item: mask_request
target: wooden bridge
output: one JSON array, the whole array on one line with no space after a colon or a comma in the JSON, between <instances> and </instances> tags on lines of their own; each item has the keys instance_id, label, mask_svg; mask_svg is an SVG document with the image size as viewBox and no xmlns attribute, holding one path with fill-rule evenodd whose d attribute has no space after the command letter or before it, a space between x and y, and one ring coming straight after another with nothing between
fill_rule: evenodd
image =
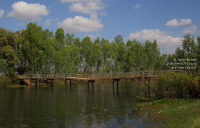
<instances>
[{"instance_id":1,"label":"wooden bridge","mask_svg":"<svg viewBox=\"0 0 200 128\"><path fill-rule=\"evenodd\" d=\"M71 81L70 82L70 88L72 84L72 80L79 80L84 81L88 83L88 88L89 86L89 82L93 83L92 84L93 87L96 80L111 80L113 81L113 85L114 87L114 82L117 81L117 88L118 86L118 81L122 79L132 79L130 80L139 79L145 79L143 80L150 79L155 79L160 75L164 73L173 72L177 73L183 71L181 70L162 70L160 71L146 71L134 72L118 73L100 74L31 74L19 75L19 79L22 80L24 80L28 85L32 85L32 82L34 82L36 86L38 85L38 81L41 80L47 81L46 82L48 86L48 81L51 81L52 87L53 85L53 80L57 79L61 79L65 80L65 84L67 85L67 80Z\"/></svg>"}]
</instances>

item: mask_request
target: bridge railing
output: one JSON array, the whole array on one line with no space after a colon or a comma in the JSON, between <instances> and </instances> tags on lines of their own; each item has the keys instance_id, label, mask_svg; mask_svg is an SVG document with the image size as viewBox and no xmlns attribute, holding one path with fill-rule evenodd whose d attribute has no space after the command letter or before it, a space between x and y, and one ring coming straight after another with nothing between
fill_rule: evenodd
<instances>
[{"instance_id":1,"label":"bridge railing","mask_svg":"<svg viewBox=\"0 0 200 128\"><path fill-rule=\"evenodd\" d=\"M169 72L173 73L171 72L178 73L183 71L181 70L159 70L155 71L137 71L133 72L117 73L111 73L95 74L68 74L70 73L66 74L62 73L64 74L27 74L26 77L29 78L65 78L67 77L74 78L72 77L77 78L82 78L99 79L103 79L120 78L126 78L137 77L153 75L160 75L164 73L169 73Z\"/></svg>"}]
</instances>

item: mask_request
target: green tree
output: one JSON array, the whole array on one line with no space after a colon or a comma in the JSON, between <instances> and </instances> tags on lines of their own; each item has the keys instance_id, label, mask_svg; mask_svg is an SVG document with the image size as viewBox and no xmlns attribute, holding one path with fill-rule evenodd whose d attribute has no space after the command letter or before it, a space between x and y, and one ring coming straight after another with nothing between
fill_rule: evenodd
<instances>
[{"instance_id":1,"label":"green tree","mask_svg":"<svg viewBox=\"0 0 200 128\"><path fill-rule=\"evenodd\" d=\"M0 59L0 75L4 74L3 75L7 72L7 63L5 59Z\"/></svg>"},{"instance_id":2,"label":"green tree","mask_svg":"<svg viewBox=\"0 0 200 128\"><path fill-rule=\"evenodd\" d=\"M74 45L74 34L71 34L71 36L68 32L65 37L66 43L66 45L70 45L70 46Z\"/></svg>"},{"instance_id":3,"label":"green tree","mask_svg":"<svg viewBox=\"0 0 200 128\"><path fill-rule=\"evenodd\" d=\"M200 64L200 36L198 36L197 39L197 58L198 68L199 70Z\"/></svg>"},{"instance_id":4,"label":"green tree","mask_svg":"<svg viewBox=\"0 0 200 128\"><path fill-rule=\"evenodd\" d=\"M102 51L101 49L102 53L102 70L103 72L107 72L107 73L112 71L112 66L115 60L115 56L116 56L114 53L113 44L114 46L117 44L111 43L107 40L106 41L103 37L101 41L101 45Z\"/></svg>"},{"instance_id":5,"label":"green tree","mask_svg":"<svg viewBox=\"0 0 200 128\"><path fill-rule=\"evenodd\" d=\"M0 59L4 59L1 61L6 61L8 68L12 68L16 65L14 64L18 64L20 62L17 56L16 45L14 32L13 34L11 31L5 30L2 28L0 28Z\"/></svg>"},{"instance_id":6,"label":"green tree","mask_svg":"<svg viewBox=\"0 0 200 128\"><path fill-rule=\"evenodd\" d=\"M171 67L175 67L169 63L174 63L174 59L178 58L176 56L176 54L171 54L171 53L167 55L166 63L166 67L165 65L166 69L171 69Z\"/></svg>"},{"instance_id":7,"label":"green tree","mask_svg":"<svg viewBox=\"0 0 200 128\"><path fill-rule=\"evenodd\" d=\"M127 72L137 70L135 71L140 71L145 69L146 67L147 60L147 56L145 52L145 48L144 47L141 43L134 39L133 41L128 40L126 46L127 50L126 57L126 70Z\"/></svg>"},{"instance_id":8,"label":"green tree","mask_svg":"<svg viewBox=\"0 0 200 128\"><path fill-rule=\"evenodd\" d=\"M155 68L156 61L158 60L160 55L160 51L158 47L157 48L157 43L155 39L154 42L150 42L147 40L144 45L146 54L148 59L147 64L147 69L150 70L154 70Z\"/></svg>"},{"instance_id":9,"label":"green tree","mask_svg":"<svg viewBox=\"0 0 200 128\"><path fill-rule=\"evenodd\" d=\"M101 49L100 40L98 37L94 42L93 44L92 42L91 49L89 59L90 71L95 71L95 69L98 73L100 67L102 63L102 53Z\"/></svg>"},{"instance_id":10,"label":"green tree","mask_svg":"<svg viewBox=\"0 0 200 128\"><path fill-rule=\"evenodd\" d=\"M69 69L71 69L70 72L71 73L77 73L78 71L80 60L80 50L77 46L73 45L75 46L67 46L69 50L70 54L70 60L67 62L71 64L70 65Z\"/></svg>"},{"instance_id":11,"label":"green tree","mask_svg":"<svg viewBox=\"0 0 200 128\"><path fill-rule=\"evenodd\" d=\"M115 43L119 45L122 43L124 43L123 40L123 39L122 35L117 35L115 38Z\"/></svg>"},{"instance_id":12,"label":"green tree","mask_svg":"<svg viewBox=\"0 0 200 128\"><path fill-rule=\"evenodd\" d=\"M167 61L167 54L163 54L160 56L159 57L156 62L155 66L155 70L158 70L167 69L166 65Z\"/></svg>"},{"instance_id":13,"label":"green tree","mask_svg":"<svg viewBox=\"0 0 200 128\"><path fill-rule=\"evenodd\" d=\"M81 43L80 38L75 38L74 43L75 46L79 48L81 47Z\"/></svg>"},{"instance_id":14,"label":"green tree","mask_svg":"<svg viewBox=\"0 0 200 128\"><path fill-rule=\"evenodd\" d=\"M82 68L84 72L89 72L88 69L88 65L89 67L88 62L90 61L89 58L90 60L91 48L92 42L89 36L87 36L82 40L81 47L81 52L80 50L81 54L81 60Z\"/></svg>"},{"instance_id":15,"label":"green tree","mask_svg":"<svg viewBox=\"0 0 200 128\"><path fill-rule=\"evenodd\" d=\"M59 28L56 30L55 37L57 41L57 50L59 50L63 48L65 47L63 46L67 45L65 43L64 30L61 28Z\"/></svg>"},{"instance_id":16,"label":"green tree","mask_svg":"<svg viewBox=\"0 0 200 128\"><path fill-rule=\"evenodd\" d=\"M20 38L19 41L21 45L21 53L23 57L21 58L26 66L27 72L34 73L41 73L52 72L50 71L51 69L53 64L51 63L53 62L52 58L54 50L54 49L58 50L59 47L58 47L56 38L52 35L54 33L46 29L47 30L42 30L42 27L37 25L36 23L31 23L31 22L26 26L26 30L24 32L24 37ZM57 37L59 37L58 34L57 32Z\"/></svg>"},{"instance_id":17,"label":"green tree","mask_svg":"<svg viewBox=\"0 0 200 128\"><path fill-rule=\"evenodd\" d=\"M197 49L194 37L190 37L192 36L189 34L188 34L184 36L184 39L182 43L182 48L185 58L196 58L196 53Z\"/></svg>"},{"instance_id":18,"label":"green tree","mask_svg":"<svg viewBox=\"0 0 200 128\"><path fill-rule=\"evenodd\" d=\"M117 70L119 66L120 68L120 70L118 71L123 72L125 70L125 66L126 54L126 47L122 41L119 45L117 56L116 61Z\"/></svg>"}]
</instances>

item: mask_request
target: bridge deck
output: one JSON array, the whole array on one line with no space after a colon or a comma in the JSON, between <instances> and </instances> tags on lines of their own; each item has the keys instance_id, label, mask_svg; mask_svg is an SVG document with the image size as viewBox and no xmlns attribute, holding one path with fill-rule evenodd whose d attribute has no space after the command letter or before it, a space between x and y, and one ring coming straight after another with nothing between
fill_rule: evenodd
<instances>
[{"instance_id":1,"label":"bridge deck","mask_svg":"<svg viewBox=\"0 0 200 128\"><path fill-rule=\"evenodd\" d=\"M108 78L110 77L106 78L86 78L72 77L27 77L20 75L18 75L19 79L29 79L33 80L40 79L48 79L46 80L54 79L52 80L59 79L64 79L68 80L72 79L75 80L106 80L121 79L140 79L144 77L144 78L148 78L157 77L160 75L152 75L138 76L134 76L120 77L116 77Z\"/></svg>"},{"instance_id":2,"label":"bridge deck","mask_svg":"<svg viewBox=\"0 0 200 128\"><path fill-rule=\"evenodd\" d=\"M130 79L143 79L141 78L149 79L147 78L157 79L161 73L162 74L169 72L181 72L181 70L175 70L170 71L168 70L166 71L145 71L139 72L121 73L103 74L94 74L90 75L82 74L34 74L18 75L18 78L25 81L30 80L40 80L38 79L47 80L63 79L68 80L80 80L89 82L97 80L113 80Z\"/></svg>"}]
</instances>

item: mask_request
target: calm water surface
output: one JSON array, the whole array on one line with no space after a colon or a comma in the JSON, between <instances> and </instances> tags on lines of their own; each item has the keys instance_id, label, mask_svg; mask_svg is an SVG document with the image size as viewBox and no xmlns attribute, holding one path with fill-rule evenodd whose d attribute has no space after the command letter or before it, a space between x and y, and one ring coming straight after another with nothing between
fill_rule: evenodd
<instances>
[{"instance_id":1,"label":"calm water surface","mask_svg":"<svg viewBox=\"0 0 200 128\"><path fill-rule=\"evenodd\" d=\"M151 127L153 123L145 121L145 116L139 114L139 110L135 108L137 103L135 100L136 96L138 96L141 92L137 86L141 83L132 81L130 82L119 82L119 87L117 91L116 86L113 91L112 83L108 83L94 84L94 91L90 85L89 91L86 84L82 84L72 85L71 91L67 86L41 87L37 87L31 86L24 88L0 88L0 128L22 128L26 127L31 128L63 128L67 127L80 128L91 128L89 127L99 128L134 127Z\"/></svg>"}]
</instances>

